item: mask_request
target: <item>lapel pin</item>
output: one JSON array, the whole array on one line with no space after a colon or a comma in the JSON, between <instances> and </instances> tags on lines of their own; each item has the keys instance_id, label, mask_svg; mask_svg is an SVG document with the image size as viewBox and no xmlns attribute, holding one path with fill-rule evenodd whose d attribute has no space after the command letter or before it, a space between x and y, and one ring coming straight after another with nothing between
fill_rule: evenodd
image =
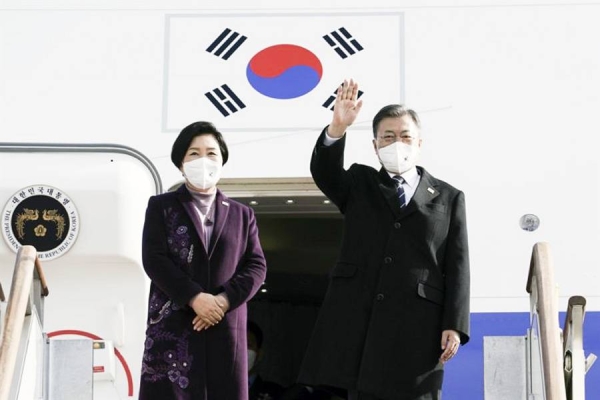
<instances>
[{"instance_id":1,"label":"lapel pin","mask_svg":"<svg viewBox=\"0 0 600 400\"><path fill-rule=\"evenodd\" d=\"M430 187L429 186L427 190L432 194L436 193L434 192L436 191L432 188Z\"/></svg>"},{"instance_id":2,"label":"lapel pin","mask_svg":"<svg viewBox=\"0 0 600 400\"><path fill-rule=\"evenodd\" d=\"M229 205L229 203L225 201L220 202L223 203L221 204L228 207Z\"/></svg>"}]
</instances>

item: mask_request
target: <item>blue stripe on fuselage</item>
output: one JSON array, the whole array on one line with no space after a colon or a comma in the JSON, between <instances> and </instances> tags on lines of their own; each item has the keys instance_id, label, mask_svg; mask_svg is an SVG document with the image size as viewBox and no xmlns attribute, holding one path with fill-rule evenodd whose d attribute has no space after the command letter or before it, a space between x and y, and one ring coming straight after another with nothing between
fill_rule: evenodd
<instances>
[{"instance_id":1,"label":"blue stripe on fuselage","mask_svg":"<svg viewBox=\"0 0 600 400\"><path fill-rule=\"evenodd\" d=\"M529 313L472 313L471 318L471 338L469 343L461 348L455 358L445 366L445 372L443 392L443 400L480 400L484 398L483 336L525 336L529 325ZM586 312L584 324L584 349L586 358L589 353L593 353L600 357L600 312ZM600 361L591 368L586 377L586 399L600 399ZM564 323L565 313L560 313L559 321L561 325Z\"/></svg>"}]
</instances>

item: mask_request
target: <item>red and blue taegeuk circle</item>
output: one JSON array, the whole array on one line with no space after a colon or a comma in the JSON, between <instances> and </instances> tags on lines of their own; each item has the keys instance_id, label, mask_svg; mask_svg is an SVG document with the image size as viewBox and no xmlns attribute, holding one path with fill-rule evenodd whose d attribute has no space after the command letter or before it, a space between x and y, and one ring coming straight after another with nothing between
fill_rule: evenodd
<instances>
[{"instance_id":1,"label":"red and blue taegeuk circle","mask_svg":"<svg viewBox=\"0 0 600 400\"><path fill-rule=\"evenodd\" d=\"M317 86L321 79L323 70L321 62L315 54L305 48L296 45L286 44L280 44L265 48L253 56L247 66L246 72L247 78L252 87L260 93L268 97L278 99L293 99L307 94Z\"/></svg>"}]
</instances>

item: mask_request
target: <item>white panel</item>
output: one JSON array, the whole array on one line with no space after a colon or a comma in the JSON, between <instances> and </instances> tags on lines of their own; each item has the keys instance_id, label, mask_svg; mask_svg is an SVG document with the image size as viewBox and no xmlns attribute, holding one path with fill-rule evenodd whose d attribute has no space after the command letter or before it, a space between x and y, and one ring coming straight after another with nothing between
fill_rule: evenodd
<instances>
[{"instance_id":1,"label":"white panel","mask_svg":"<svg viewBox=\"0 0 600 400\"><path fill-rule=\"evenodd\" d=\"M600 54L590 51L593 46L589 39L599 34L596 20L600 13L599 7L505 7L455 10L414 10L406 13L407 103L423 111L424 139L422 164L434 174L465 191L472 266L472 293L475 298L487 297L507 299L526 296L525 287L533 243L540 241L549 241L554 257L556 280L562 296L581 294L587 297L599 295L596 248L599 235L597 135L590 133L600 101L593 93L600 88L600 77L595 72L600 66ZM526 213L536 214L542 221L536 232L525 232L519 228L519 218Z\"/></svg>"},{"instance_id":2,"label":"white panel","mask_svg":"<svg viewBox=\"0 0 600 400\"><path fill-rule=\"evenodd\" d=\"M92 372L89 367L92 363L93 359L92 352L92 341L87 339L72 339L68 340L62 339L58 340L54 339L49 342L49 363L48 371L49 381L48 400L55 400L73 399L88 400L93 400L93 381Z\"/></svg>"},{"instance_id":3,"label":"white panel","mask_svg":"<svg viewBox=\"0 0 600 400\"><path fill-rule=\"evenodd\" d=\"M117 348L123 356L127 365L117 364L115 385L124 399L130 389L127 383L126 369L132 373L134 394L137 392L144 336L148 281L141 264L141 240L144 217L148 198L155 193L155 183L149 170L136 158L124 154L72 153L0 153L0 169L3 173L0 183L0 208L10 199L14 193L31 185L50 185L67 193L79 212L79 235L69 250L59 258L42 262L50 293L45 302L44 331L52 334L58 331L75 330L77 335L59 336L72 338L97 336L120 344ZM5 292L8 293L16 255L3 240L0 244L0 276Z\"/></svg>"},{"instance_id":4,"label":"white panel","mask_svg":"<svg viewBox=\"0 0 600 400\"><path fill-rule=\"evenodd\" d=\"M485 400L526 400L526 394L527 370L526 367L526 336L500 336L496 337L483 337L484 359L484 386Z\"/></svg>"},{"instance_id":5,"label":"white panel","mask_svg":"<svg viewBox=\"0 0 600 400\"><path fill-rule=\"evenodd\" d=\"M596 51L600 14L600 5L543 5L539 2L486 2L497 7L475 6L475 2L425 3L379 1L368 3L288 4L265 2L256 6L257 17L248 16L242 26L266 21L265 13L329 14L338 12L404 14L404 74L406 102L421 113L424 139L422 164L434 174L465 191L469 226L474 304L493 304L492 309L512 304L506 311L526 310L525 286L532 246L537 240L550 242L561 296L582 295L589 299L589 311L600 310L598 282L600 278L595 249L600 238L598 140L594 128L600 103L600 53ZM153 159L167 188L182 176L170 162L170 150L175 134L162 132L166 19L167 14L199 15L197 3L177 2L188 9L138 9L153 4L121 3L129 10L49 11L20 10L0 12L0 89L0 140L112 142L135 147ZM279 132L235 132L222 129L232 150L222 177L308 177L310 153L318 131ZM390 75L386 64L395 63L399 42L383 40L374 58L368 60L369 86L394 88L399 75ZM346 163L358 162L377 166L368 131L354 129L348 135ZM215 2L203 3L204 10L220 10L224 19L248 15L247 4L235 1L225 5ZM525 213L538 214L542 223L536 232L522 232L517 221ZM327 118L298 114L288 125L320 127L328 122ZM389 100L366 99L359 123L368 126L373 110ZM86 204L90 198L109 205L111 195L88 190L77 194L79 204ZM82 251L93 235L83 223L77 248ZM12 2L8 6L39 7L40 1ZM359 29L378 29L379 18L364 22ZM105 244L114 248L128 242L104 237ZM354 71L340 64L334 71L341 76ZM289 31L294 35L304 34L306 26L300 24ZM56 8L74 6L73 2L54 2ZM1 180L15 176L2 169ZM272 25L275 39L280 25ZM204 113L198 119L213 118ZM80 162L74 170L85 168Z\"/></svg>"}]
</instances>

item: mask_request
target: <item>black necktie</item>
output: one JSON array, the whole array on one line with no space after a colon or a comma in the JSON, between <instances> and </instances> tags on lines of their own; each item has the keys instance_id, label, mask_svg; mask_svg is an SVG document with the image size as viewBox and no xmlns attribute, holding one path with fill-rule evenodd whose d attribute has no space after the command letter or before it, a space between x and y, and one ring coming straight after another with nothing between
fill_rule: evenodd
<instances>
[{"instance_id":1,"label":"black necktie","mask_svg":"<svg viewBox=\"0 0 600 400\"><path fill-rule=\"evenodd\" d=\"M400 208L404 208L406 205L406 197L404 189L402 184L405 180L403 178L397 175L393 177L393 178L396 183L397 191L397 196L399 200Z\"/></svg>"}]
</instances>

